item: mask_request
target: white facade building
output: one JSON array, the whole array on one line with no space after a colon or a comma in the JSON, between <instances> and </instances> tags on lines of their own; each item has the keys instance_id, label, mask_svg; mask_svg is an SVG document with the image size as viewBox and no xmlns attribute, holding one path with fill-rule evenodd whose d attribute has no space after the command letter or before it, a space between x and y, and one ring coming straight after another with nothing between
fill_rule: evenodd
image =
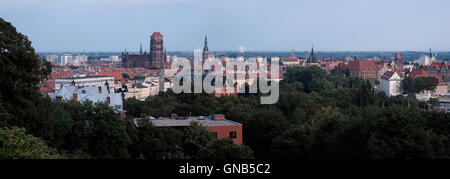
<instances>
[{"instance_id":1,"label":"white facade building","mask_svg":"<svg viewBox=\"0 0 450 179\"><path fill-rule=\"evenodd\" d=\"M66 86L75 86L79 87L92 86L96 87L105 85L107 81L108 83L110 92L114 93L114 77L108 77L99 76L95 77L81 77L71 78L59 79L55 79L55 89L56 91Z\"/></svg>"},{"instance_id":2,"label":"white facade building","mask_svg":"<svg viewBox=\"0 0 450 179\"><path fill-rule=\"evenodd\" d=\"M73 62L71 64L76 66L80 66L82 63L86 63L88 59L89 58L85 55L78 55L73 57Z\"/></svg>"},{"instance_id":3,"label":"white facade building","mask_svg":"<svg viewBox=\"0 0 450 179\"><path fill-rule=\"evenodd\" d=\"M380 89L386 93L386 95L390 97L393 96L401 95L402 94L401 85L402 78L398 73L391 71L386 71L381 78L380 87Z\"/></svg>"},{"instance_id":4,"label":"white facade building","mask_svg":"<svg viewBox=\"0 0 450 179\"><path fill-rule=\"evenodd\" d=\"M89 101L94 102L92 103L102 102L106 103L117 111L123 112L123 101L121 93L111 93L107 91L107 86L101 86L95 87L91 86L80 88L73 86L65 86L54 93L48 93L49 97L54 100L66 101L70 101L70 100L82 102Z\"/></svg>"},{"instance_id":5,"label":"white facade building","mask_svg":"<svg viewBox=\"0 0 450 179\"><path fill-rule=\"evenodd\" d=\"M61 56L60 59L60 65L64 66L68 64L71 64L73 61L73 56L69 54L65 54Z\"/></svg>"},{"instance_id":6,"label":"white facade building","mask_svg":"<svg viewBox=\"0 0 450 179\"><path fill-rule=\"evenodd\" d=\"M46 61L50 62L51 63L57 63L58 57L59 59L58 55L47 55L46 57Z\"/></svg>"},{"instance_id":7,"label":"white facade building","mask_svg":"<svg viewBox=\"0 0 450 179\"><path fill-rule=\"evenodd\" d=\"M426 65L426 66L430 65L434 62L436 61L436 56L438 55L434 55L431 53L431 49L430 48L430 53L427 55L422 55L418 60L414 61L420 65Z\"/></svg>"}]
</instances>

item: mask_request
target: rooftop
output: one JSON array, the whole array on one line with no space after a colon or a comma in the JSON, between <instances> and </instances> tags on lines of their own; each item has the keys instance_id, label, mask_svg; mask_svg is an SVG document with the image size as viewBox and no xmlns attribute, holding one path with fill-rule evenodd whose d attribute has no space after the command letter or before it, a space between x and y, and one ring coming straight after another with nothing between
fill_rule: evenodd
<instances>
[{"instance_id":1,"label":"rooftop","mask_svg":"<svg viewBox=\"0 0 450 179\"><path fill-rule=\"evenodd\" d=\"M174 118L168 117L164 117L157 119L151 120L153 124L153 125L157 126L180 127L185 127L190 126L192 122L197 122L202 125L207 126L226 126L243 125L239 123L225 119L214 119L210 116L196 116L194 117L180 117Z\"/></svg>"}]
</instances>

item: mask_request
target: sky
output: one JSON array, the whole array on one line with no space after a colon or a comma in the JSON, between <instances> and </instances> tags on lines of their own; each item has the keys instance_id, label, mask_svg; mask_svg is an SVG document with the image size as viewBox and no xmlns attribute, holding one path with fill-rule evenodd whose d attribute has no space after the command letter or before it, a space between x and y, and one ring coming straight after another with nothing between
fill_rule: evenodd
<instances>
[{"instance_id":1,"label":"sky","mask_svg":"<svg viewBox=\"0 0 450 179\"><path fill-rule=\"evenodd\" d=\"M430 48L436 51L450 51L450 0L444 0L1 0L0 17L12 23L18 31L28 36L37 52L49 52L64 51L69 52L122 51L126 48L130 51L138 51L141 42L144 50L149 50L149 37L154 32L161 32L164 36L164 42L168 51L192 51L203 46L203 39L207 34L210 51L237 51L242 46L248 51L302 51L309 50L313 46L316 51L426 51Z\"/></svg>"}]
</instances>

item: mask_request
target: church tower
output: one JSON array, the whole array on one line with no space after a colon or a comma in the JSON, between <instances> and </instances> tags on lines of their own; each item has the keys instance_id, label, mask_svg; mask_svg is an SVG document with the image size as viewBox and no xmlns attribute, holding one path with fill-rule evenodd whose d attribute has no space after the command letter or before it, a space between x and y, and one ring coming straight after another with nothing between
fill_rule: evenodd
<instances>
[{"instance_id":1,"label":"church tower","mask_svg":"<svg viewBox=\"0 0 450 179\"><path fill-rule=\"evenodd\" d=\"M203 62L207 60L209 55L209 51L208 47L207 36L205 36L204 46L203 50L202 61Z\"/></svg>"},{"instance_id":2,"label":"church tower","mask_svg":"<svg viewBox=\"0 0 450 179\"><path fill-rule=\"evenodd\" d=\"M308 63L317 63L317 58L315 56L313 47L312 47L310 56L308 57L307 62Z\"/></svg>"},{"instance_id":3,"label":"church tower","mask_svg":"<svg viewBox=\"0 0 450 179\"><path fill-rule=\"evenodd\" d=\"M149 67L146 66L146 68L158 68L164 67L165 61L164 56L164 50L163 37L161 33L157 32L156 32L152 34L150 44L150 63Z\"/></svg>"}]
</instances>

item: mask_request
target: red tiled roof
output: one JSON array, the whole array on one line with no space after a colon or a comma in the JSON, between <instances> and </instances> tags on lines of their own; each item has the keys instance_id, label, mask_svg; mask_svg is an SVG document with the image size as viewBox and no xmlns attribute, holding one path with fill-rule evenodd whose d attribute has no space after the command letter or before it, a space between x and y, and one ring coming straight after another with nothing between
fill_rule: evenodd
<instances>
[{"instance_id":1,"label":"red tiled roof","mask_svg":"<svg viewBox=\"0 0 450 179\"><path fill-rule=\"evenodd\" d=\"M362 70L373 69L377 69L377 66L374 61L368 60L361 61L357 60L355 61L351 61L347 64L346 68L352 70Z\"/></svg>"},{"instance_id":2,"label":"red tiled roof","mask_svg":"<svg viewBox=\"0 0 450 179\"><path fill-rule=\"evenodd\" d=\"M397 72L392 71L388 71L384 73L381 78L384 79L388 80Z\"/></svg>"},{"instance_id":3,"label":"red tiled roof","mask_svg":"<svg viewBox=\"0 0 450 179\"><path fill-rule=\"evenodd\" d=\"M48 88L41 88L38 90L42 93L53 93L56 91L54 89Z\"/></svg>"},{"instance_id":4,"label":"red tiled roof","mask_svg":"<svg viewBox=\"0 0 450 179\"><path fill-rule=\"evenodd\" d=\"M129 75L130 78L134 78L136 75L136 73L132 72L125 72L123 73Z\"/></svg>"},{"instance_id":5,"label":"red tiled roof","mask_svg":"<svg viewBox=\"0 0 450 179\"><path fill-rule=\"evenodd\" d=\"M72 72L68 71L64 71L62 72L52 72L51 74L51 78L53 79L68 78L72 77Z\"/></svg>"},{"instance_id":6,"label":"red tiled roof","mask_svg":"<svg viewBox=\"0 0 450 179\"><path fill-rule=\"evenodd\" d=\"M122 74L119 72L101 72L97 75L101 76L114 77L114 78L119 80L123 78Z\"/></svg>"},{"instance_id":7,"label":"red tiled roof","mask_svg":"<svg viewBox=\"0 0 450 179\"><path fill-rule=\"evenodd\" d=\"M286 58L283 58L282 61L285 62L297 62L300 60L298 58L294 57L290 57Z\"/></svg>"},{"instance_id":8,"label":"red tiled roof","mask_svg":"<svg viewBox=\"0 0 450 179\"><path fill-rule=\"evenodd\" d=\"M417 68L413 68L415 69L412 69L411 74L413 77L417 75L421 76L425 76L429 75L425 70Z\"/></svg>"}]
</instances>

